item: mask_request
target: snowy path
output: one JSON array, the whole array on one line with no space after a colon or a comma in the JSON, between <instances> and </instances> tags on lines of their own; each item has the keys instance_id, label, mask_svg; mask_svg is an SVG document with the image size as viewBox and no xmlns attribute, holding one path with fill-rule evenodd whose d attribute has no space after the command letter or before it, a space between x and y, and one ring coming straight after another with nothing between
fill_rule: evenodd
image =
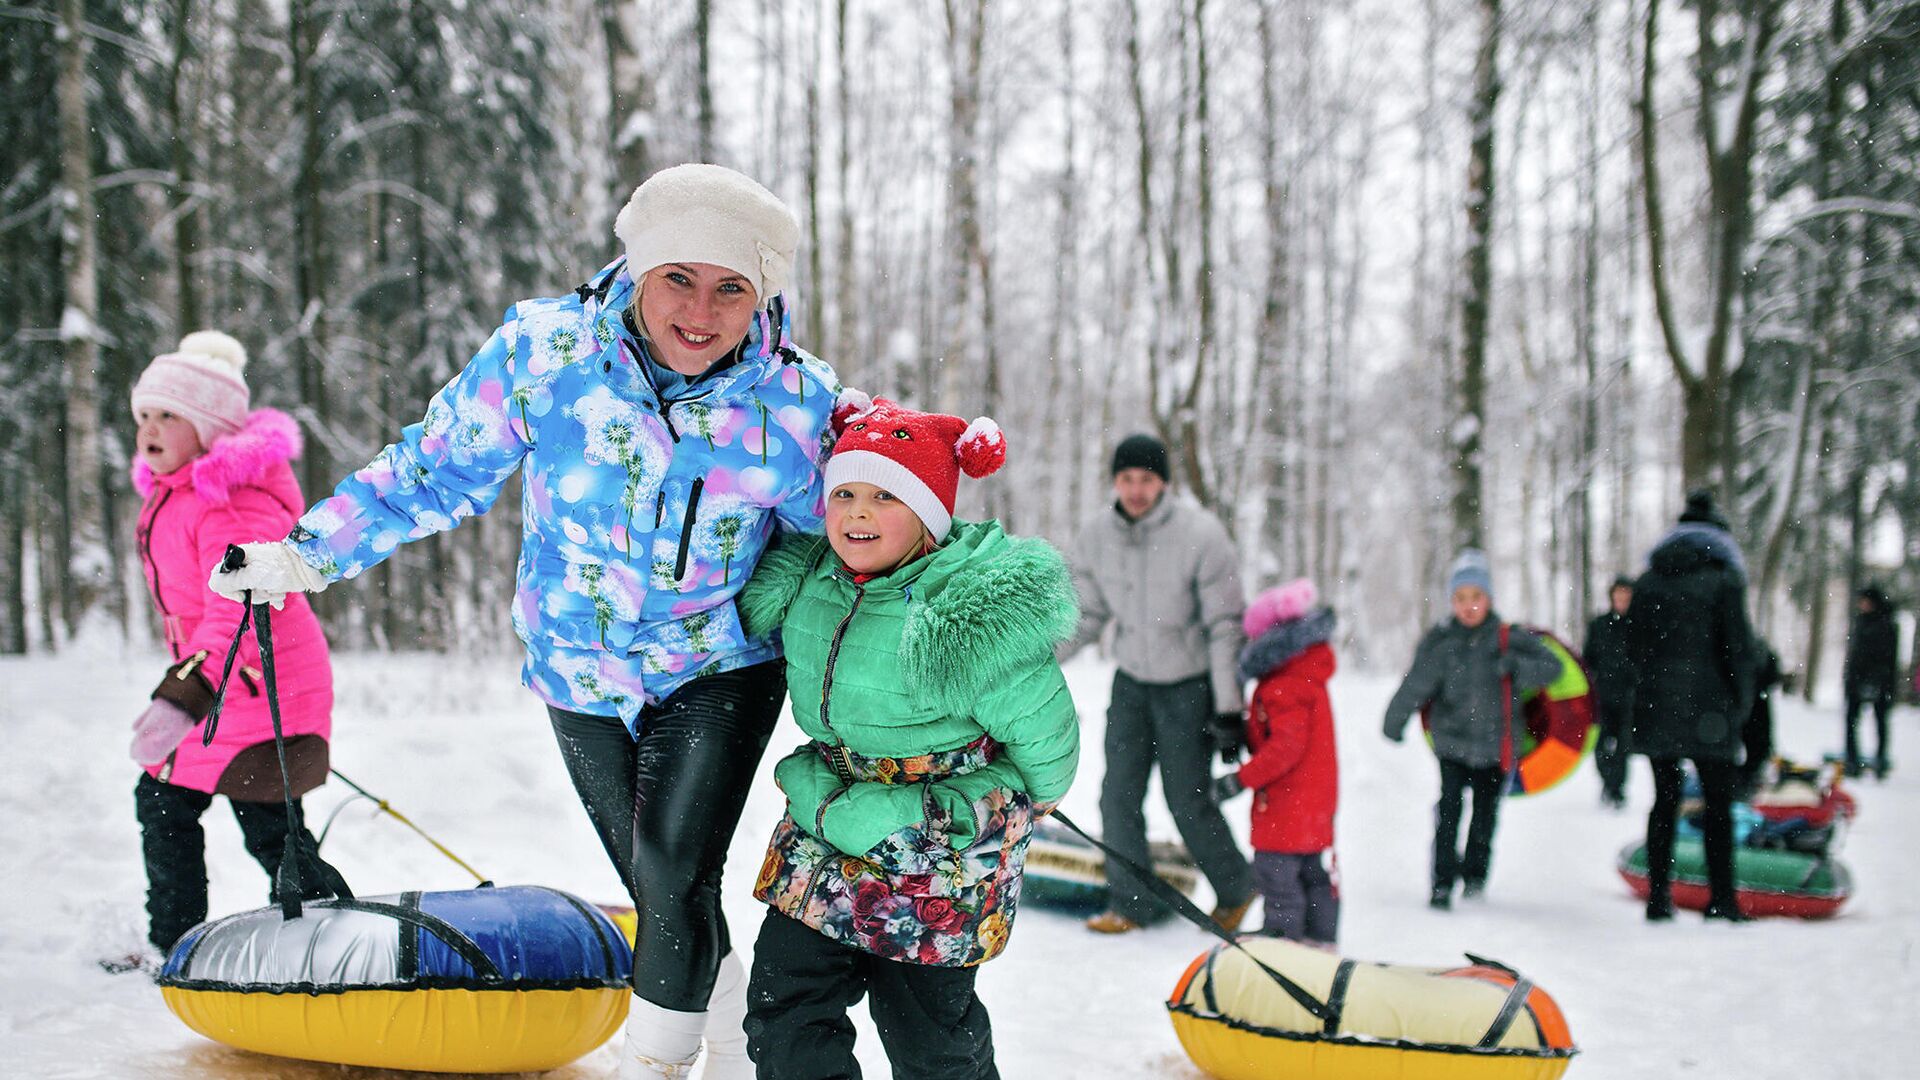
<instances>
[{"instance_id":1,"label":"snowy path","mask_svg":"<svg viewBox=\"0 0 1920 1080\"><path fill-rule=\"evenodd\" d=\"M1920 925L1920 768L1859 790L1862 814L1845 850L1857 895L1839 920L1708 927L1687 912L1671 925L1650 928L1611 866L1616 850L1639 835L1652 785L1637 761L1629 814L1601 810L1591 769L1544 796L1505 805L1488 901L1440 916L1422 904L1436 770L1424 748L1387 745L1376 732L1390 679L1345 673L1334 682L1344 768L1339 850L1346 899L1341 942L1349 956L1414 963L1450 963L1469 949L1521 968L1558 999L1584 1052L1568 1074L1580 1080L1881 1078L1908 1075L1920 1043L1911 1015L1920 997L1915 951ZM0 1069L28 1078L321 1078L407 1076L257 1057L208 1043L178 1024L145 979L100 974L93 958L141 938L143 884L130 796L135 771L124 755L127 731L160 661L116 654L0 662L0 709L9 750L0 761L5 881L0 913ZM621 893L569 788L540 707L515 681L516 662L356 656L341 659L335 764L501 883L541 882L609 903ZM1180 1051L1161 1001L1206 937L1178 924L1119 939L1097 939L1060 915L1023 911L1008 953L982 970L981 990L993 1013L1002 1074L1008 1077L1201 1077ZM397 824L358 802L340 815L326 852L361 893L469 886L472 880ZM733 848L727 902L736 938L750 945L762 912L746 893L779 805L764 774ZM263 904L265 879L245 855L231 817L219 805L207 816L214 913ZM1087 728L1081 780L1064 805L1082 822L1095 822L1107 670L1084 656L1069 671ZM1789 753L1813 756L1835 744L1838 724L1830 704L1815 711L1791 702L1781 707L1780 742ZM548 1077L595 1080L612 1070L606 1049ZM334 783L307 800L316 828L348 793ZM861 1051L873 1077L888 1073L863 1015ZM1914 710L1896 715L1896 745L1917 747ZM774 737L777 751L799 739L789 724ZM1245 799L1229 815L1245 841ZM1171 836L1163 808L1150 819Z\"/></svg>"}]
</instances>

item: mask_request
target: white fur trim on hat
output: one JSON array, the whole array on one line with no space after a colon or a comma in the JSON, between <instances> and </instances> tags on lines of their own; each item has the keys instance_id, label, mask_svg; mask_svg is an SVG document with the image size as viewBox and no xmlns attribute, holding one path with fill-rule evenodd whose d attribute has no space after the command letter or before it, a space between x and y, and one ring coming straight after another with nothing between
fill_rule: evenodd
<instances>
[{"instance_id":1,"label":"white fur trim on hat","mask_svg":"<svg viewBox=\"0 0 1920 1080\"><path fill-rule=\"evenodd\" d=\"M660 170L637 187L617 217L614 231L626 249L629 276L638 283L649 270L670 263L704 263L722 266L749 279L756 291L756 303L764 305L785 287L790 277L799 239L799 225L791 210L772 192L742 173L717 165L693 163Z\"/></svg>"},{"instance_id":2,"label":"white fur trim on hat","mask_svg":"<svg viewBox=\"0 0 1920 1080\"><path fill-rule=\"evenodd\" d=\"M887 491L907 505L919 518L937 543L944 541L953 524L951 515L929 486L901 462L876 452L860 450L843 450L829 458L823 475L828 493L845 483L864 482Z\"/></svg>"},{"instance_id":3,"label":"white fur trim on hat","mask_svg":"<svg viewBox=\"0 0 1920 1080\"><path fill-rule=\"evenodd\" d=\"M164 410L189 420L205 447L215 439L237 432L244 424L250 409L250 392L243 375L248 356L243 345L231 336L217 331L196 331L183 338L177 350L154 358L131 390L131 407L136 416L144 409Z\"/></svg>"}]
</instances>

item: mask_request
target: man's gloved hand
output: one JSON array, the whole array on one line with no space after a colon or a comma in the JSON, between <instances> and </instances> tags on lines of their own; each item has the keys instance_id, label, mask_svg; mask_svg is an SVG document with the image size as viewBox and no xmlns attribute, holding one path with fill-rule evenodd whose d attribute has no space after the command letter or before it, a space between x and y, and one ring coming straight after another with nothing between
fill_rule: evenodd
<instances>
[{"instance_id":1,"label":"man's gloved hand","mask_svg":"<svg viewBox=\"0 0 1920 1080\"><path fill-rule=\"evenodd\" d=\"M1215 803L1222 803L1245 790L1236 773L1230 773L1214 778L1210 792Z\"/></svg>"},{"instance_id":2,"label":"man's gloved hand","mask_svg":"<svg viewBox=\"0 0 1920 1080\"><path fill-rule=\"evenodd\" d=\"M1237 763L1245 746L1245 722L1241 712L1222 712L1214 715L1208 722L1208 733L1210 741L1219 754L1221 761L1226 764Z\"/></svg>"},{"instance_id":3,"label":"man's gloved hand","mask_svg":"<svg viewBox=\"0 0 1920 1080\"><path fill-rule=\"evenodd\" d=\"M155 698L134 722L130 755L139 765L148 766L163 763L198 721L181 707L165 699Z\"/></svg>"},{"instance_id":4,"label":"man's gloved hand","mask_svg":"<svg viewBox=\"0 0 1920 1080\"><path fill-rule=\"evenodd\" d=\"M327 587L327 580L303 560L291 545L284 542L238 544L245 555L245 561L238 569L226 570L224 561L213 568L208 585L218 595L237 602L246 602L246 594L251 591L253 603L267 603L277 610L283 606L287 595L298 592L319 592Z\"/></svg>"}]
</instances>

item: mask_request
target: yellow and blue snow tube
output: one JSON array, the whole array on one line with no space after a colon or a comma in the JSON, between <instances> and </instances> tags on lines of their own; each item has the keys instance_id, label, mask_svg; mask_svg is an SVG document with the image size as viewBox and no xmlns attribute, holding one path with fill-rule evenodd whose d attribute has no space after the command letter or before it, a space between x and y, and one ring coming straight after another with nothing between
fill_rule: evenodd
<instances>
[{"instance_id":1,"label":"yellow and blue snow tube","mask_svg":"<svg viewBox=\"0 0 1920 1080\"><path fill-rule=\"evenodd\" d=\"M1221 944L1196 959L1183 974L1167 1003L1176 1032L1194 1063L1217 1080L1268 1080L1277 1076L1311 1080L1552 1080L1563 1075L1575 1051L1566 1021L1551 997L1509 967L1469 955L1467 965L1444 969L1358 962L1277 938L1245 938L1238 950Z\"/></svg>"},{"instance_id":2,"label":"yellow and blue snow tube","mask_svg":"<svg viewBox=\"0 0 1920 1080\"><path fill-rule=\"evenodd\" d=\"M176 943L158 979L166 1003L189 1027L215 1041L258 1053L342 1064L425 1071L505 1073L554 1069L597 1048L622 1025L628 1008L631 951L624 937L600 911L564 892L535 885L310 902L290 921L278 907L258 909L201 924Z\"/></svg>"}]
</instances>

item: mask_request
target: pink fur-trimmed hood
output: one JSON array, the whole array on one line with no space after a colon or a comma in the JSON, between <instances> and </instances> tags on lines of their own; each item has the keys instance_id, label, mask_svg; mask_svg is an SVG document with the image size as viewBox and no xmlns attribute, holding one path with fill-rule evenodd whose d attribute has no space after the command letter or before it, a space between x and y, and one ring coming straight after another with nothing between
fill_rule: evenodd
<instances>
[{"instance_id":1,"label":"pink fur-trimmed hood","mask_svg":"<svg viewBox=\"0 0 1920 1080\"><path fill-rule=\"evenodd\" d=\"M249 414L243 427L234 434L215 439L206 452L182 469L163 477L155 477L145 460L136 459L132 467L132 482L143 499L161 483L177 486L182 480L190 481L197 494L211 505L227 504L234 488L260 483L277 466L298 458L303 448L302 437L297 422L279 410L264 407Z\"/></svg>"}]
</instances>

